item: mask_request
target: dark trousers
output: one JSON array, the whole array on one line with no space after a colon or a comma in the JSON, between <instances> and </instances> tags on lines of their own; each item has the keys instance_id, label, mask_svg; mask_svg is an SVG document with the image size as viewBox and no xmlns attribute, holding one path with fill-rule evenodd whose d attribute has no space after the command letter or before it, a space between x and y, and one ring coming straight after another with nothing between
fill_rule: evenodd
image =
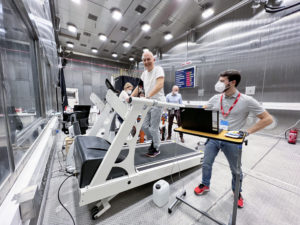
<instances>
[{"instance_id":1,"label":"dark trousers","mask_svg":"<svg viewBox=\"0 0 300 225\"><path fill-rule=\"evenodd\" d=\"M182 125L180 115L180 110L168 110L168 137L171 137L172 133L172 128L174 117L176 117L177 123L179 128ZM181 138L183 137L183 133L179 133L179 134Z\"/></svg>"}]
</instances>

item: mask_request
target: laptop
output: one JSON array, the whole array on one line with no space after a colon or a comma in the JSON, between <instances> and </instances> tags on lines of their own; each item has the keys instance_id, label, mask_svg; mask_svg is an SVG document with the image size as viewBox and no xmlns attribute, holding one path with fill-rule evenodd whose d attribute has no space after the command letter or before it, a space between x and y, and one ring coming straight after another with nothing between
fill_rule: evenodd
<instances>
[{"instance_id":1,"label":"laptop","mask_svg":"<svg viewBox=\"0 0 300 225\"><path fill-rule=\"evenodd\" d=\"M218 134L222 131L219 127L219 111L210 110L206 110L202 108L196 107L181 107L180 110L181 120L182 124L182 128L185 129L197 131L210 133L214 134Z\"/></svg>"}]
</instances>

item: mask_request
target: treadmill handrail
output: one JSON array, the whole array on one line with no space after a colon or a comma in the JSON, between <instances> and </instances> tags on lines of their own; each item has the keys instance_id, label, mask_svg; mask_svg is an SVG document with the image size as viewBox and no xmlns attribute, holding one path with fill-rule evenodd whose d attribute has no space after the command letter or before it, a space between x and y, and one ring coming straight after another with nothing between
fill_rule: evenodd
<instances>
[{"instance_id":1,"label":"treadmill handrail","mask_svg":"<svg viewBox=\"0 0 300 225\"><path fill-rule=\"evenodd\" d=\"M129 103L130 102L134 104L139 103L144 103L146 105L151 106L168 107L182 107L186 106L182 104L171 103L160 101L153 99L142 98L134 97L130 97Z\"/></svg>"}]
</instances>

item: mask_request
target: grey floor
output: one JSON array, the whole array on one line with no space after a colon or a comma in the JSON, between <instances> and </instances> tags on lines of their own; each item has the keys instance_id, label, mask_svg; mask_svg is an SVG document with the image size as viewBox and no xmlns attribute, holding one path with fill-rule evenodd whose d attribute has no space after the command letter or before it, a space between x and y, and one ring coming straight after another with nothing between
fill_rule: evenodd
<instances>
[{"instance_id":1,"label":"grey floor","mask_svg":"<svg viewBox=\"0 0 300 225\"><path fill-rule=\"evenodd\" d=\"M300 224L300 150L299 143L295 145L288 144L284 139L255 135L248 136L249 144L243 148L242 162L244 175L243 190L245 201L245 207L238 210L237 225L259 224L296 225ZM180 204L170 216L167 212L168 204L162 208L156 207L152 200L152 187L154 182L117 195L111 202L112 208L97 220L91 220L90 211L92 205L80 207L77 205L78 197L76 178L70 177L61 188L60 196L63 203L68 208L75 219L76 224L81 225L104 224L112 225L159 224L174 224L183 225L210 224L214 223L185 205ZM194 195L193 190L200 182L202 170L200 166L165 178L170 184L171 195L168 202L173 202L176 195L186 189L187 193L186 200L196 207L207 212L228 225L232 207L233 195L230 188L231 176L227 161L221 151L214 164L211 186L211 191L203 196ZM58 202L57 195L59 186L66 177L61 170L65 163L61 151L64 136L60 134L57 146L48 195L43 224L48 225L73 224L71 218ZM194 148L199 140L197 137L185 135L186 146Z\"/></svg>"}]
</instances>

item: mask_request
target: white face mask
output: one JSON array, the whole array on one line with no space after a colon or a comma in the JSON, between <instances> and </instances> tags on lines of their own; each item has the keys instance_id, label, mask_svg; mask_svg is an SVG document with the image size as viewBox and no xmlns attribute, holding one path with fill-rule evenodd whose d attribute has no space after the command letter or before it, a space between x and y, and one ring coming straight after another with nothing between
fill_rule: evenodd
<instances>
[{"instance_id":1,"label":"white face mask","mask_svg":"<svg viewBox=\"0 0 300 225\"><path fill-rule=\"evenodd\" d=\"M178 93L178 91L176 91L175 90L174 95L177 95Z\"/></svg>"},{"instance_id":2,"label":"white face mask","mask_svg":"<svg viewBox=\"0 0 300 225\"><path fill-rule=\"evenodd\" d=\"M225 91L225 87L226 88L224 83L219 81L215 84L215 91L216 91L221 93Z\"/></svg>"},{"instance_id":3,"label":"white face mask","mask_svg":"<svg viewBox=\"0 0 300 225\"><path fill-rule=\"evenodd\" d=\"M128 95L129 95L133 92L130 90L128 90L126 91Z\"/></svg>"}]
</instances>

